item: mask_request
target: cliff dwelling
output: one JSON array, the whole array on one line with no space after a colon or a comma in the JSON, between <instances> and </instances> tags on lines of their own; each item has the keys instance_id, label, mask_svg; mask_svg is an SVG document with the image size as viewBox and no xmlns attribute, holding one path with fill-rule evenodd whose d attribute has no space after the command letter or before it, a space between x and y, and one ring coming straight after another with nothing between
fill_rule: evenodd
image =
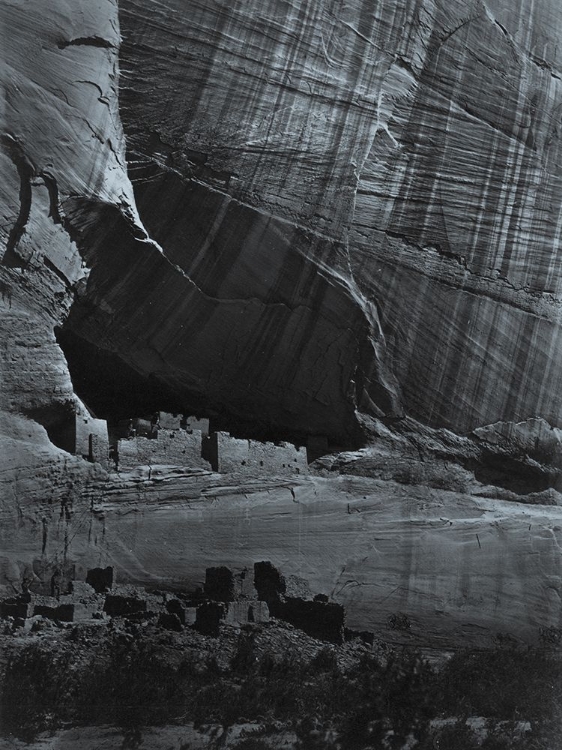
<instances>
[{"instance_id":1,"label":"cliff dwelling","mask_svg":"<svg viewBox=\"0 0 562 750\"><path fill-rule=\"evenodd\" d=\"M551 750L562 747L562 322L562 3L558 0L157 0L5 0L0 3L0 208L0 740L17 750L52 747L241 750L433 750Z\"/></svg>"},{"instance_id":2,"label":"cliff dwelling","mask_svg":"<svg viewBox=\"0 0 562 750\"><path fill-rule=\"evenodd\" d=\"M304 474L308 470L306 449L286 443L275 444L235 438L224 432L209 432L209 419L158 412L149 420L134 419L121 421L118 425L121 434L128 433L117 441L115 451L116 465L119 471L131 470L138 466L165 464L210 470L221 473L258 474L265 472L275 474Z\"/></svg>"}]
</instances>

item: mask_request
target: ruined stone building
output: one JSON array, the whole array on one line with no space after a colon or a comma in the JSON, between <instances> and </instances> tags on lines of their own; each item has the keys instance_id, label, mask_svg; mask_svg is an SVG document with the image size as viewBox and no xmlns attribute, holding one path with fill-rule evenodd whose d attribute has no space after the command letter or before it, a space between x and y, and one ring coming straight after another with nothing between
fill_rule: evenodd
<instances>
[{"instance_id":1,"label":"ruined stone building","mask_svg":"<svg viewBox=\"0 0 562 750\"><path fill-rule=\"evenodd\" d=\"M119 471L125 471L132 470L139 466L162 465L171 465L210 470L211 466L202 456L202 436L200 431L189 432L182 429L173 430L159 429L157 436L153 439L141 436L118 440L117 449L117 465Z\"/></svg>"},{"instance_id":2,"label":"ruined stone building","mask_svg":"<svg viewBox=\"0 0 562 750\"><path fill-rule=\"evenodd\" d=\"M214 470L220 473L237 473L248 474L268 472L287 475L302 474L307 473L308 469L306 449L284 442L277 444L252 440L234 438L226 432L215 432L210 435L206 448L206 454L210 463Z\"/></svg>"},{"instance_id":3,"label":"ruined stone building","mask_svg":"<svg viewBox=\"0 0 562 750\"><path fill-rule=\"evenodd\" d=\"M86 407L81 404L82 408L74 407L69 409L57 423L50 426L48 430L50 439L58 447L72 454L80 456L89 461L99 463L107 469L109 462L109 440L107 422L101 419L97 419Z\"/></svg>"},{"instance_id":4,"label":"ruined stone building","mask_svg":"<svg viewBox=\"0 0 562 750\"><path fill-rule=\"evenodd\" d=\"M246 475L262 474L266 472L278 475L298 475L308 472L306 450L284 442L278 444L236 438L225 432L212 432L209 436L209 420L190 416L184 417L159 411L150 420L134 419L119 422L120 437L117 443L117 465L119 471L128 471L142 465L173 465L210 470L226 474L234 473Z\"/></svg>"}]
</instances>

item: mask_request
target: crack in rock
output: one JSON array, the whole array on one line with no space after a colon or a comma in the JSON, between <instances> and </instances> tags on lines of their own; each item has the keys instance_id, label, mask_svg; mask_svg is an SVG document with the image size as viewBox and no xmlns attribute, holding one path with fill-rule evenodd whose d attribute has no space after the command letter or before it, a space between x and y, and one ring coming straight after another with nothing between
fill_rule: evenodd
<instances>
[{"instance_id":1,"label":"crack in rock","mask_svg":"<svg viewBox=\"0 0 562 750\"><path fill-rule=\"evenodd\" d=\"M91 36L74 38L76 39L58 41L57 46L60 49L64 49L70 46L90 46L107 49L114 49L116 48L114 44L105 38L95 35Z\"/></svg>"}]
</instances>

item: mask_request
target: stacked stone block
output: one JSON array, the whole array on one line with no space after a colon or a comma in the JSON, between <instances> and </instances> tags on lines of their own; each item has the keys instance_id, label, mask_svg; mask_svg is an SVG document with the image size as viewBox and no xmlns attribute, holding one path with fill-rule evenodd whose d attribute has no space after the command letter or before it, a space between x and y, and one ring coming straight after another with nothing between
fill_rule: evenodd
<instances>
[{"instance_id":1,"label":"stacked stone block","mask_svg":"<svg viewBox=\"0 0 562 750\"><path fill-rule=\"evenodd\" d=\"M118 465L119 471L127 471L132 470L139 466L162 465L169 465L182 466L209 470L210 466L201 454L202 437L200 431L188 432L182 429L174 430L160 429L155 439L137 437L129 439L119 439L118 444Z\"/></svg>"},{"instance_id":2,"label":"stacked stone block","mask_svg":"<svg viewBox=\"0 0 562 750\"><path fill-rule=\"evenodd\" d=\"M259 475L265 472L276 475L295 475L308 473L306 450L285 442L277 444L252 440L234 438L226 432L215 432L210 437L209 454L211 464L214 470L220 473L234 473L250 475Z\"/></svg>"}]
</instances>

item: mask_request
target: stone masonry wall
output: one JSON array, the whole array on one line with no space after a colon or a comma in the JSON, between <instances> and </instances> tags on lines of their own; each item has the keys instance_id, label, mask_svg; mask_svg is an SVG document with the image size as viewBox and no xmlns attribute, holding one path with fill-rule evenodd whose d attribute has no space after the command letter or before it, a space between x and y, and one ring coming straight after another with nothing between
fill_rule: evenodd
<instances>
[{"instance_id":1,"label":"stone masonry wall","mask_svg":"<svg viewBox=\"0 0 562 750\"><path fill-rule=\"evenodd\" d=\"M194 430L200 430L203 436L208 436L210 431L209 422L209 418L200 418L193 416L186 416L182 422L182 428L193 431Z\"/></svg>"},{"instance_id":2,"label":"stone masonry wall","mask_svg":"<svg viewBox=\"0 0 562 750\"><path fill-rule=\"evenodd\" d=\"M176 414L160 411L158 414L158 424L160 429L184 429L188 431L200 431L204 437L209 435L209 418L199 418L195 416Z\"/></svg>"},{"instance_id":3,"label":"stone masonry wall","mask_svg":"<svg viewBox=\"0 0 562 750\"><path fill-rule=\"evenodd\" d=\"M106 468L108 467L109 445L107 422L87 415L76 414L75 419L76 431L75 448L76 453L85 457L89 460L97 462Z\"/></svg>"},{"instance_id":4,"label":"stone masonry wall","mask_svg":"<svg viewBox=\"0 0 562 750\"><path fill-rule=\"evenodd\" d=\"M137 437L129 439L122 439L118 441L118 467L120 471L132 470L138 466L158 464L182 466L194 468L210 469L210 465L201 455L202 436L200 431L188 432L184 430L164 430L160 429L156 439L150 439L143 437Z\"/></svg>"},{"instance_id":5,"label":"stone masonry wall","mask_svg":"<svg viewBox=\"0 0 562 750\"><path fill-rule=\"evenodd\" d=\"M288 443L275 444L270 442L264 443L258 441L234 438L224 432L212 433L210 438L211 444L210 456L214 469L221 473L238 473L251 474L266 471L277 474L303 474L308 472L306 449L297 447Z\"/></svg>"},{"instance_id":6,"label":"stone masonry wall","mask_svg":"<svg viewBox=\"0 0 562 750\"><path fill-rule=\"evenodd\" d=\"M173 414L166 412L159 411L158 414L158 421L159 429L164 430L175 430L181 428L182 416L178 414Z\"/></svg>"}]
</instances>

